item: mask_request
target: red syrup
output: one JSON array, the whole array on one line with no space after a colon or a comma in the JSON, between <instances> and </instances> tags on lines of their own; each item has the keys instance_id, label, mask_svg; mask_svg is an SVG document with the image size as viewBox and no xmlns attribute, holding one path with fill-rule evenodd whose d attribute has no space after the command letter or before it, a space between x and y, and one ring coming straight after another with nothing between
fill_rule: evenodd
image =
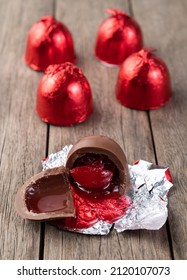
<instances>
[{"instance_id":1,"label":"red syrup","mask_svg":"<svg viewBox=\"0 0 187 280\"><path fill-rule=\"evenodd\" d=\"M59 175L48 176L41 178L34 182L33 182L27 187L25 195L25 199L26 205L28 210L33 212L36 213L45 213L57 211L64 210L68 207L68 203L69 189L68 185L65 184L63 174L57 174Z\"/></svg>"}]
</instances>

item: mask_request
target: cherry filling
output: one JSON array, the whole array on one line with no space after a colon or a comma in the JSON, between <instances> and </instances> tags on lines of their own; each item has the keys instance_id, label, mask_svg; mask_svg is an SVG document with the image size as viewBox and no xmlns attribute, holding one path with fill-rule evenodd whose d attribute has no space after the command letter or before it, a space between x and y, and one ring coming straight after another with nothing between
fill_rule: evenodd
<instances>
[{"instance_id":1,"label":"cherry filling","mask_svg":"<svg viewBox=\"0 0 187 280\"><path fill-rule=\"evenodd\" d=\"M33 212L36 213L44 213L62 210L66 211L68 207L69 198L69 187L64 185L64 178L62 174L51 176L41 178L34 182L29 185L26 190L25 195L25 199L26 205L28 210Z\"/></svg>"},{"instance_id":2,"label":"cherry filling","mask_svg":"<svg viewBox=\"0 0 187 280\"><path fill-rule=\"evenodd\" d=\"M113 162L106 155L98 154L88 153L76 159L74 163L73 168L69 171L73 179L73 186L78 188L88 193L95 193L93 194L103 193L107 194L113 192L116 186L118 190L119 173L117 168Z\"/></svg>"},{"instance_id":3,"label":"cherry filling","mask_svg":"<svg viewBox=\"0 0 187 280\"><path fill-rule=\"evenodd\" d=\"M91 227L101 220L111 224L124 215L131 202L128 197L119 193L119 171L115 164L106 155L90 153L86 153L86 154L76 159L70 172L70 178L72 187L72 191L76 213L76 217L68 217L65 219L61 219L50 222L60 229L71 229L74 231L77 229L83 229Z\"/></svg>"}]
</instances>

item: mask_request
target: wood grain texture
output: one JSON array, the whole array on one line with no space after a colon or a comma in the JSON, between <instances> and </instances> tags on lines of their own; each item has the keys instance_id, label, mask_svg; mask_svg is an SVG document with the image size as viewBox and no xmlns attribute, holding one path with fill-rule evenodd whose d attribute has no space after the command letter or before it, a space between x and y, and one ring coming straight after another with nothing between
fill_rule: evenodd
<instances>
[{"instance_id":1,"label":"wood grain texture","mask_svg":"<svg viewBox=\"0 0 187 280\"><path fill-rule=\"evenodd\" d=\"M186 0L140 0L106 0L101 1L83 0L79 1L71 0L47 0L43 1L35 0L22 1L18 0L0 0L0 17L1 21L0 38L0 77L1 81L0 98L0 192L1 199L0 212L0 259L38 259L42 248L44 259L169 259L173 257L177 259L187 259L187 219L186 215L187 195L187 159L186 155L187 115L187 82L186 78L187 50L186 22L187 4ZM130 231L118 234L114 230L107 236L89 236L67 232L62 232L46 223L44 232L41 231L41 223L22 221L16 214L13 206L15 194L24 181L41 170L40 161L44 156L48 148L50 153L60 150L64 145L73 143L84 135L101 134L110 136L118 142L124 150L130 164L140 158L153 162L157 160L160 165L170 166L174 181L175 188L171 191L169 201L169 220L168 225L171 235L171 241L165 226L160 231ZM23 58L27 33L32 24L43 16L54 13L58 19L66 24L72 33L74 40L78 59L76 64L81 67L91 85L95 106L95 112L85 123L71 127L60 127L50 126L48 135L46 126L34 113L34 107L37 84L42 74L34 71L25 66ZM118 72L118 68L107 68L97 61L94 55L94 47L97 30L103 19L107 17L105 10L111 7L124 10L128 13L132 12L134 16L140 24L144 33L145 45L149 47L154 47L158 49L157 54L163 58L168 66L171 74L174 95L172 101L162 108L150 112L150 122L146 112L131 110L120 105L115 99L114 90ZM153 143L150 126L153 134ZM156 153L154 154L154 144Z\"/></svg>"},{"instance_id":2,"label":"wood grain texture","mask_svg":"<svg viewBox=\"0 0 187 280\"><path fill-rule=\"evenodd\" d=\"M0 195L1 199L0 208L0 259L38 259L39 255L40 233L40 224L23 221L16 214L14 208L14 202L15 194L24 181L40 170L40 159L45 156L46 142L46 125L41 122L34 113L34 108L36 89L39 79L41 75L26 67L23 61L23 56L27 33L30 26L44 14L52 13L52 4L50 0L44 1L31 0L27 1L15 0L17 1L4 1L0 0L0 15L1 23L0 36L1 40L0 45L0 60L1 64L0 71L1 84L0 101L0 168Z\"/></svg>"},{"instance_id":3,"label":"wood grain texture","mask_svg":"<svg viewBox=\"0 0 187 280\"><path fill-rule=\"evenodd\" d=\"M186 75L187 55L187 37L186 33L187 27L187 22L186 18L187 10L187 2L184 0L177 1L173 0L143 0L141 1L133 1L133 7L134 15L138 20L142 27L145 34L145 41L147 46L156 47L160 56L164 59L168 66L171 74L173 89L173 99L164 107L158 110L150 112L150 115L157 156L159 164L170 166L171 172L173 176L174 188L171 193L169 203L169 224L172 240L174 259L187 259L187 169L187 154L186 150L187 144L187 83Z\"/></svg>"},{"instance_id":4,"label":"wood grain texture","mask_svg":"<svg viewBox=\"0 0 187 280\"><path fill-rule=\"evenodd\" d=\"M102 21L106 17L105 10L110 7L114 7L129 12L128 2L123 0L97 1L85 0L79 1L68 0L56 2L55 14L58 19L63 21L68 27L72 33L74 40L78 58L77 65L82 68L89 81L91 86L95 104L95 113L85 123L72 127L61 128L50 126L49 149L49 153L55 152L61 149L65 144L74 143L78 139L86 135L95 134L101 134L109 136L116 140L126 152L128 162L132 163L139 158L155 162L153 147L147 113L128 109L120 105L116 100L114 94L114 90L118 72L118 68L107 68L97 61L94 55L94 47L97 30ZM138 231L126 232L118 234L113 230L108 236L99 237L97 236L88 236L66 232L61 232L46 223L44 247L44 258L47 259L169 259L171 256L165 227L158 231Z\"/></svg>"}]
</instances>

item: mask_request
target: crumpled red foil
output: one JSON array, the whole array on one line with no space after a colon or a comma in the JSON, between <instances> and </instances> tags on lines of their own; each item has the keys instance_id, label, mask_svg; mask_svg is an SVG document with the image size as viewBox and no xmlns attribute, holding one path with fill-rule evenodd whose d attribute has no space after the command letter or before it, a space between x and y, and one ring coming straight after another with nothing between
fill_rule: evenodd
<instances>
[{"instance_id":1,"label":"crumpled red foil","mask_svg":"<svg viewBox=\"0 0 187 280\"><path fill-rule=\"evenodd\" d=\"M137 22L129 16L122 11L114 9L108 9L107 12L112 15L104 21L99 28L96 41L95 52L97 58L102 61L109 64L116 65L120 65L124 60L127 57L131 54L139 50L143 47L143 38L142 34L141 29Z\"/></svg>"},{"instance_id":2,"label":"crumpled red foil","mask_svg":"<svg viewBox=\"0 0 187 280\"><path fill-rule=\"evenodd\" d=\"M122 195L118 193L112 193L105 196L101 196L96 198L91 196L85 195L85 193L77 188L73 187L72 190L76 212L76 218L68 218L59 220L55 220L50 223L52 224L60 229L83 229L91 227L99 221L104 221L108 223L112 223L117 220L125 214L127 209L129 206L131 201L128 196Z\"/></svg>"},{"instance_id":3,"label":"crumpled red foil","mask_svg":"<svg viewBox=\"0 0 187 280\"><path fill-rule=\"evenodd\" d=\"M44 17L33 25L30 30L28 35L25 56L25 61L28 66L35 70L44 70L51 64L57 64L67 62L75 62L76 58L74 49L73 40L70 32L66 26L57 20L53 17L49 15Z\"/></svg>"},{"instance_id":4,"label":"crumpled red foil","mask_svg":"<svg viewBox=\"0 0 187 280\"><path fill-rule=\"evenodd\" d=\"M123 63L120 68L116 88L116 97L120 103L127 107L139 110L149 110L158 108L162 106L169 101L172 95L170 77L168 69L165 63L157 56L153 54L151 49L141 49L140 51L133 54L128 57Z\"/></svg>"},{"instance_id":5,"label":"crumpled red foil","mask_svg":"<svg viewBox=\"0 0 187 280\"><path fill-rule=\"evenodd\" d=\"M36 112L41 119L45 122L55 125L62 126L68 126L83 122L90 116L93 111L93 104L91 91L89 83L84 75L80 69L71 63L68 62L63 64L50 65L46 70L44 75L41 80L38 87L37 94L36 108Z\"/></svg>"}]
</instances>

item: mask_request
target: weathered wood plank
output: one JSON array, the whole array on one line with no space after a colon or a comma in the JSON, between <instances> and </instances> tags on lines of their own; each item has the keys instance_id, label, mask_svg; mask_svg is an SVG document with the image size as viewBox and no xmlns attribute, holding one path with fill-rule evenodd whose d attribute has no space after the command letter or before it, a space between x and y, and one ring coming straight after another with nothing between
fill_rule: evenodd
<instances>
[{"instance_id":1,"label":"weathered wood plank","mask_svg":"<svg viewBox=\"0 0 187 280\"><path fill-rule=\"evenodd\" d=\"M18 0L12 1L9 0L5 1L0 0L0 15L1 23L0 36L1 40L0 45L0 59L1 63L0 72L1 81L0 124L0 176L1 180L0 193L1 200L0 209L0 234L1 238L0 247L0 259L38 259L39 254L40 234L40 224L23 221L16 214L14 208L14 198L18 188L22 185L25 180L40 170L40 159L45 156L46 144L46 125L40 121L38 117L34 114L34 107L37 84L41 74L37 73L26 67L23 61L23 55L25 47L27 32L31 25L42 16L52 12L52 1L48 0L44 1L31 0L25 1Z\"/></svg>"},{"instance_id":2,"label":"weathered wood plank","mask_svg":"<svg viewBox=\"0 0 187 280\"><path fill-rule=\"evenodd\" d=\"M169 203L169 223L172 240L173 251L175 259L187 259L187 218L186 214L187 208L187 158L186 154L187 140L187 82L186 75L187 53L187 35L186 37L187 23L186 17L187 9L187 4L185 0L176 1L174 0L156 0L143 0L141 1L133 1L133 7L134 15L139 21L143 29L147 46L156 47L160 56L164 59L168 66L171 74L174 95L172 101L162 108L151 112L150 115L154 138L157 156L159 164L170 166L171 171L175 188L171 192Z\"/></svg>"},{"instance_id":3,"label":"weathered wood plank","mask_svg":"<svg viewBox=\"0 0 187 280\"><path fill-rule=\"evenodd\" d=\"M68 0L64 1L57 1L56 8L56 14L57 18L67 24L73 35L78 58L77 64L81 67L90 82L95 102L95 113L89 120L80 125L72 127L61 128L50 126L49 153L60 150L66 144L73 143L78 139L85 135L94 134L103 134L111 137L117 141L125 150L129 163L133 163L135 160L140 158L151 161L155 161L151 137L147 115L145 112L139 112L131 110L121 106L115 99L114 94L114 89L118 72L118 68L106 68L96 60L93 52L96 34L99 26L105 16L105 10L110 7L114 7L120 9L128 11L128 2L123 0L97 1L85 0L79 1ZM170 258L170 251L165 227L159 231L137 231L118 234L112 230L110 235L105 237L87 236L65 232L61 232L47 224L45 234L44 259L150 259L166 259Z\"/></svg>"}]
</instances>

